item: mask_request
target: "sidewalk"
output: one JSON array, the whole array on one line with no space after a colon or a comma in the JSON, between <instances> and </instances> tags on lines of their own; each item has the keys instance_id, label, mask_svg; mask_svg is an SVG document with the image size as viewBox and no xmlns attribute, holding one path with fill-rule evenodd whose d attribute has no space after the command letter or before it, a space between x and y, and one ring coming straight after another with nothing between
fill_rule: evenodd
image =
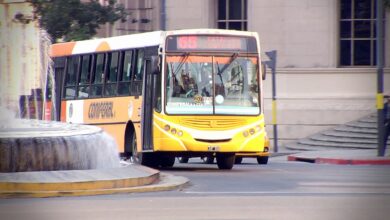
<instances>
[{"instance_id":1,"label":"sidewalk","mask_svg":"<svg viewBox=\"0 0 390 220\"><path fill-rule=\"evenodd\" d=\"M351 165L390 165L390 156L389 149L384 157L377 157L377 150L366 149L364 150L350 150L340 149L338 150L329 150L313 151L309 151L293 154L288 156L287 159L289 161L296 161L313 163L326 164Z\"/></svg>"},{"instance_id":2,"label":"sidewalk","mask_svg":"<svg viewBox=\"0 0 390 220\"><path fill-rule=\"evenodd\" d=\"M0 173L0 198L33 197L47 197L70 196L98 195L120 193L147 192L156 191L171 190L187 183L188 179L183 177L170 175L163 173L157 170L142 166L133 164L130 164L117 168L97 170L74 170L27 172Z\"/></svg>"}]
</instances>

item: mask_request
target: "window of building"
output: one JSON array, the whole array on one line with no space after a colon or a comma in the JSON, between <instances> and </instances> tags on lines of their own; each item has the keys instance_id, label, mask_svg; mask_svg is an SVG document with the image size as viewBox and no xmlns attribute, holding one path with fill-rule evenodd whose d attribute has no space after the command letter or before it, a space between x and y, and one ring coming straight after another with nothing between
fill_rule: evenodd
<instances>
[{"instance_id":1,"label":"window of building","mask_svg":"<svg viewBox=\"0 0 390 220\"><path fill-rule=\"evenodd\" d=\"M218 12L218 18L217 25L219 29L245 30L247 30L247 0L218 0L218 4L217 8Z\"/></svg>"},{"instance_id":2,"label":"window of building","mask_svg":"<svg viewBox=\"0 0 390 220\"><path fill-rule=\"evenodd\" d=\"M339 52L340 58L339 62L340 66L371 66L376 65L375 55L376 55L376 33L375 27L376 23L375 0L340 0L340 21L339 25L340 29L340 54Z\"/></svg>"}]
</instances>

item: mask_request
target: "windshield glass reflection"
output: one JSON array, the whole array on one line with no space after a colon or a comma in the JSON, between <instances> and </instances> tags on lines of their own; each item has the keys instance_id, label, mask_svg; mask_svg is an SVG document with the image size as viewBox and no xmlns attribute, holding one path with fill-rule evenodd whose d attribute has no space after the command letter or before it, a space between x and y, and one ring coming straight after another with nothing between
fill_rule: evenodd
<instances>
[{"instance_id":1,"label":"windshield glass reflection","mask_svg":"<svg viewBox=\"0 0 390 220\"><path fill-rule=\"evenodd\" d=\"M242 57L234 54L230 57L202 56L167 56L166 72L167 76L166 87L166 112L169 114L216 114L257 115L260 113L259 100L259 90L257 74L257 58L253 57Z\"/></svg>"}]
</instances>

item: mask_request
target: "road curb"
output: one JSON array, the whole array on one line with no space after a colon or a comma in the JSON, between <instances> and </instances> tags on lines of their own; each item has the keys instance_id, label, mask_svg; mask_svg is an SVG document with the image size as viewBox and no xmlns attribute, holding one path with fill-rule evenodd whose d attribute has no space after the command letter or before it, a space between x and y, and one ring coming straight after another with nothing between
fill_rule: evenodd
<instances>
[{"instance_id":1,"label":"road curb","mask_svg":"<svg viewBox=\"0 0 390 220\"><path fill-rule=\"evenodd\" d=\"M288 161L293 161L304 162L322 164L326 164L345 165L390 165L390 159L339 159L330 158L314 157L316 158L296 155L289 155L287 158Z\"/></svg>"},{"instance_id":2,"label":"road curb","mask_svg":"<svg viewBox=\"0 0 390 220\"><path fill-rule=\"evenodd\" d=\"M80 171L58 171L27 173L22 174L12 173L0 174L0 198L15 198L36 197L34 198L47 197L78 196L111 194L122 193L145 192L171 190L187 183L188 179L181 177L160 173L160 171L137 165L133 165L127 169L112 169L105 171L105 174L96 175L97 171L90 170ZM85 176L77 176L81 173ZM36 175L32 179L31 175ZM46 175L46 179L43 177ZM39 180L42 176L43 178Z\"/></svg>"},{"instance_id":3,"label":"road curb","mask_svg":"<svg viewBox=\"0 0 390 220\"><path fill-rule=\"evenodd\" d=\"M166 191L175 189L185 185L190 181L187 178L179 176L175 176L167 174L160 174L160 180L152 184L140 186L120 188L100 189L78 190L72 190L50 191L14 191L0 192L0 198L41 198L54 197L77 196L83 196L104 195L126 193L138 193L145 192Z\"/></svg>"}]
</instances>

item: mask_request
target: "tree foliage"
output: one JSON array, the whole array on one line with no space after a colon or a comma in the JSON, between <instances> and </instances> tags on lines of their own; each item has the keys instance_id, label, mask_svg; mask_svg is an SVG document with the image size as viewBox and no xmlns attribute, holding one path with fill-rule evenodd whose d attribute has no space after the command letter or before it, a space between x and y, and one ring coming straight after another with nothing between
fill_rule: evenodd
<instances>
[{"instance_id":1,"label":"tree foliage","mask_svg":"<svg viewBox=\"0 0 390 220\"><path fill-rule=\"evenodd\" d=\"M113 23L118 20L125 21L127 14L122 5L116 4L116 0L108 0L105 5L100 4L98 0L83 1L77 0L28 0L34 8L34 19L38 20L41 28L45 29L47 31L54 41L61 39L67 41L88 39L95 35L100 25L107 23Z\"/></svg>"}]
</instances>

